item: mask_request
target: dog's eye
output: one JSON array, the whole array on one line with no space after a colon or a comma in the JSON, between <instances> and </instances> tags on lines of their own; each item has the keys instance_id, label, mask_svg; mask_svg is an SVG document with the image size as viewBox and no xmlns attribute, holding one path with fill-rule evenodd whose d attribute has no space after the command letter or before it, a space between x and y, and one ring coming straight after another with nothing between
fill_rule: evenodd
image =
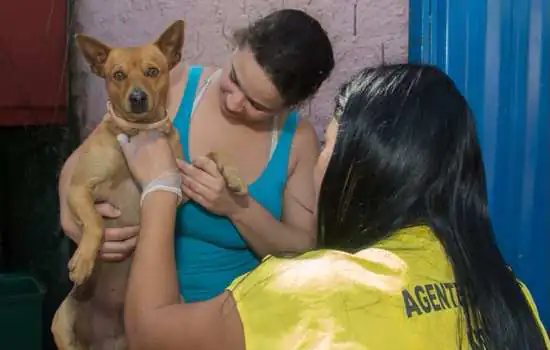
<instances>
[{"instance_id":1,"label":"dog's eye","mask_svg":"<svg viewBox=\"0 0 550 350\"><path fill-rule=\"evenodd\" d=\"M150 77L157 77L160 73L159 69L157 68L151 67L153 68L148 68L145 72L145 76Z\"/></svg>"},{"instance_id":2,"label":"dog's eye","mask_svg":"<svg viewBox=\"0 0 550 350\"><path fill-rule=\"evenodd\" d=\"M126 77L126 75L121 71L115 71L113 75L113 79L118 80L116 81L121 81L125 79Z\"/></svg>"}]
</instances>

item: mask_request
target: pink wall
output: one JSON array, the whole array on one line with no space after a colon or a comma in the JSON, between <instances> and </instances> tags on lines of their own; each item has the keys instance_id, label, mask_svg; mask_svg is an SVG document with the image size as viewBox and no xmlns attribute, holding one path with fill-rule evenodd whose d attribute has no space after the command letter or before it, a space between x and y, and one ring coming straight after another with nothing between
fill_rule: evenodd
<instances>
[{"instance_id":1,"label":"pink wall","mask_svg":"<svg viewBox=\"0 0 550 350\"><path fill-rule=\"evenodd\" d=\"M96 0L90 1L78 0L75 8L78 31L95 36L112 45L133 45L154 39L172 20L183 18L186 22L185 58L190 62L206 65L217 65L222 63L231 49L224 35L230 35L231 29L244 24L274 9L283 7L301 8L317 18L324 26L333 41L336 59L336 67L328 83L322 87L319 95L303 108L320 132L325 120L331 114L333 97L338 86L352 74L364 66L381 63L383 58L387 62L406 61L408 26L408 0L210 0L206 1L190 0ZM82 120L83 132L88 133L97 123L103 114L105 98L102 81L90 73L79 57L74 80L75 92L77 100L77 112Z\"/></svg>"}]
</instances>

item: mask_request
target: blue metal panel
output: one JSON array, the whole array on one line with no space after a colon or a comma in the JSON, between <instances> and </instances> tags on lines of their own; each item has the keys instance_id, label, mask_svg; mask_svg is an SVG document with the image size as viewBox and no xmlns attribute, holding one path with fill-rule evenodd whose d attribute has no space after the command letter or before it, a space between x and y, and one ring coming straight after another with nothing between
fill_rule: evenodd
<instances>
[{"instance_id":1,"label":"blue metal panel","mask_svg":"<svg viewBox=\"0 0 550 350\"><path fill-rule=\"evenodd\" d=\"M475 114L486 167L491 212L499 246L515 272L528 286L534 296L545 325L550 327L550 32L550 0L410 0L409 61L435 64L445 70L454 80L468 100Z\"/></svg>"}]
</instances>

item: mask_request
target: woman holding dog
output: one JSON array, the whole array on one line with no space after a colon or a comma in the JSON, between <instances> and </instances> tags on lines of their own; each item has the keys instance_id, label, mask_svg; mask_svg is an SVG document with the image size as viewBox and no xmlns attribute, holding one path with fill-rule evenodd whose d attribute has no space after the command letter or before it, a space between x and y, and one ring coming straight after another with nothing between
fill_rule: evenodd
<instances>
[{"instance_id":1,"label":"woman holding dog","mask_svg":"<svg viewBox=\"0 0 550 350\"><path fill-rule=\"evenodd\" d=\"M315 197L311 174L319 153L317 137L311 124L297 115L292 109L314 95L333 69L334 61L331 44L325 32L315 19L299 10L280 10L235 33L236 48L222 68L217 70L199 66L188 66L183 62L172 71L168 113L179 132L185 158L178 165L182 175L182 189L189 200L178 209L175 240L176 259L181 295L186 302L207 300L223 292L234 278L255 268L266 255L306 251L316 244L314 215ZM139 226L105 230L105 241L100 256L107 261L120 261L131 255L136 245ZM236 196L229 192L214 162L203 155L216 150L224 150L248 186L248 195ZM65 164L60 181L61 220L64 231L75 241L79 241L81 233L66 207L65 189L79 151L77 149ZM100 203L96 209L105 217L116 217L120 213L108 203Z\"/></svg>"},{"instance_id":2,"label":"woman holding dog","mask_svg":"<svg viewBox=\"0 0 550 350\"><path fill-rule=\"evenodd\" d=\"M484 168L473 116L467 103L452 81L437 68L413 65L395 65L363 70L343 87L337 97L334 117L326 131L326 143L315 168L317 203L318 239L322 249L285 257L267 257L258 267L234 281L223 294L201 303L181 303L178 290L174 236L178 196L168 191L149 192L143 199L140 237L134 256L129 282L125 312L126 335L132 349L285 349L414 349L535 350L548 349L550 344L527 288L516 280L496 245L488 210ZM129 141L121 139L121 146L135 179L145 186L178 168L170 147L163 138L143 133ZM186 179L176 177L164 182L177 190ZM155 159L156 168L150 167L150 159Z\"/></svg>"}]
</instances>

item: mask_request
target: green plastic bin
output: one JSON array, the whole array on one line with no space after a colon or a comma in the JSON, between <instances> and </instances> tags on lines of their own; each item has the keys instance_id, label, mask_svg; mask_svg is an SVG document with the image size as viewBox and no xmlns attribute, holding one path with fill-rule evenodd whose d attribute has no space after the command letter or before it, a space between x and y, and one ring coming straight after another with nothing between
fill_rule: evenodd
<instances>
[{"instance_id":1,"label":"green plastic bin","mask_svg":"<svg viewBox=\"0 0 550 350\"><path fill-rule=\"evenodd\" d=\"M44 294L44 288L40 285L36 279L28 275L16 273L0 274L0 349L5 350L42 350L42 302Z\"/></svg>"}]
</instances>

